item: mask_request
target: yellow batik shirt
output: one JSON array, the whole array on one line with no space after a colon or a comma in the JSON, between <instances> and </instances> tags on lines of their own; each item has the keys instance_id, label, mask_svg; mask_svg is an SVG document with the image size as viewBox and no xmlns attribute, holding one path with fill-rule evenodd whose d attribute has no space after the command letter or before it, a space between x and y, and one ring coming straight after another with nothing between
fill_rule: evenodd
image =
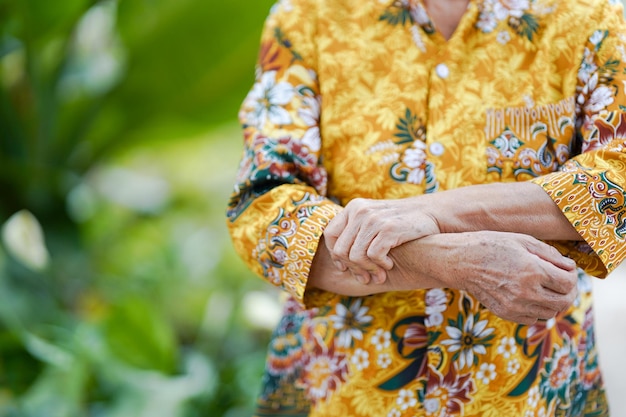
<instances>
[{"instance_id":1,"label":"yellow batik shirt","mask_svg":"<svg viewBox=\"0 0 626 417\"><path fill-rule=\"evenodd\" d=\"M444 40L419 0L282 0L271 11L263 32L255 84L240 109L245 148L228 215L235 249L252 270L291 296L270 344L257 415L363 417L466 416L608 416L595 345L591 301L591 274L602 278L626 257L626 36L621 3L616 0L472 0L452 38ZM545 189L585 241L552 243L580 265L579 296L572 308L554 318L528 327L497 318L468 293L446 288L384 294L358 298L305 290L310 266L325 225L352 198L394 199L497 181L532 181Z\"/></svg>"}]
</instances>

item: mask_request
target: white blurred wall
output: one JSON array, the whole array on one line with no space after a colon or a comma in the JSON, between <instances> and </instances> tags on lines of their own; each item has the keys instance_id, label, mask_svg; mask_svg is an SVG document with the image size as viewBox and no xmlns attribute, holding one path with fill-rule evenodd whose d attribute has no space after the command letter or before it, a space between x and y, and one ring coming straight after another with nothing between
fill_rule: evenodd
<instances>
[{"instance_id":1,"label":"white blurred wall","mask_svg":"<svg viewBox=\"0 0 626 417\"><path fill-rule=\"evenodd\" d=\"M605 280L597 280L595 287L596 318L601 365L604 373L611 409L611 417L626 417L626 264L622 266ZM622 3L626 4L626 0L622 0Z\"/></svg>"},{"instance_id":2,"label":"white blurred wall","mask_svg":"<svg viewBox=\"0 0 626 417\"><path fill-rule=\"evenodd\" d=\"M595 299L597 334L598 347L600 352L600 363L603 371L611 408L611 417L626 417L626 263L620 267L605 280L595 280Z\"/></svg>"}]
</instances>

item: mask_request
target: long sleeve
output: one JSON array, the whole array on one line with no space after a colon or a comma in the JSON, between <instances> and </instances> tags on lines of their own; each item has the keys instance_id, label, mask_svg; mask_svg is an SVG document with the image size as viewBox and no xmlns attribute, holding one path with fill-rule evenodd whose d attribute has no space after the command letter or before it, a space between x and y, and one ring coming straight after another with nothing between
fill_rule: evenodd
<instances>
[{"instance_id":1,"label":"long sleeve","mask_svg":"<svg viewBox=\"0 0 626 417\"><path fill-rule=\"evenodd\" d=\"M244 134L244 151L228 211L228 224L235 250L255 273L288 292L302 303L311 264L324 228L341 207L324 197L326 192L327 174L321 163L321 143L319 121L321 100L316 72L313 7L294 0L280 2L273 8L264 26L255 83L243 103L239 115Z\"/></svg>"},{"instance_id":2,"label":"long sleeve","mask_svg":"<svg viewBox=\"0 0 626 417\"><path fill-rule=\"evenodd\" d=\"M585 261L579 264L592 274L602 277L614 270L626 256L626 39L626 26L623 21L621 4L612 6L607 1L603 7L614 7L612 11L602 10L603 19L590 36L584 51L581 66L578 73L577 100L578 135L580 140L581 153L564 164L561 171L538 178L533 181L544 188L586 242L578 247L586 250L593 256L579 257Z\"/></svg>"}]
</instances>

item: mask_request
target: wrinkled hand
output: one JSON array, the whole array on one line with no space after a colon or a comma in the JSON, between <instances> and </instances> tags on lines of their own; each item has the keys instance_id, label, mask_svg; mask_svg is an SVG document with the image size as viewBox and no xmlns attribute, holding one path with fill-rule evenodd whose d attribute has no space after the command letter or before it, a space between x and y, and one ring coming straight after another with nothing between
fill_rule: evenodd
<instances>
[{"instance_id":1,"label":"wrinkled hand","mask_svg":"<svg viewBox=\"0 0 626 417\"><path fill-rule=\"evenodd\" d=\"M393 262L389 255L390 250L406 242L439 233L439 228L435 219L417 206L415 197L406 199L388 200L354 199L347 204L343 211L336 216L329 224L324 233L325 242L332 259L340 270L349 269L356 278L363 284L368 283L373 276L373 281L379 284L383 283L387 276L386 272L393 267Z\"/></svg>"},{"instance_id":2,"label":"wrinkled hand","mask_svg":"<svg viewBox=\"0 0 626 417\"><path fill-rule=\"evenodd\" d=\"M410 269L421 268L425 274L439 274L439 280L448 287L467 291L495 314L505 319L528 325L535 323L539 319L546 320L555 317L557 313L567 310L573 303L577 295L577 274L575 262L561 255L555 248L527 235L511 233L485 231L479 232L452 234L442 234L428 237L407 245L408 250L412 244L434 244L437 251L431 250L433 254L430 259L412 260L407 254L395 260L399 268L405 270L400 276L410 276ZM403 249L395 252L402 254Z\"/></svg>"}]
</instances>

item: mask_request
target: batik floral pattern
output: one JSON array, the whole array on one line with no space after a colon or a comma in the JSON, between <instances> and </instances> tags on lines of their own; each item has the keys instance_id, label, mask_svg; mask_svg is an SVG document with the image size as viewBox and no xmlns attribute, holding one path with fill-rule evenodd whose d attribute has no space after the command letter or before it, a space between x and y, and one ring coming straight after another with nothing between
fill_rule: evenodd
<instances>
[{"instance_id":1,"label":"batik floral pattern","mask_svg":"<svg viewBox=\"0 0 626 417\"><path fill-rule=\"evenodd\" d=\"M334 345L327 346L322 343L318 343L314 347L307 359L302 368L302 374L300 382L305 388L308 397L314 404L319 401L329 400L333 393L340 389L342 385L348 379L348 360L345 354L337 351Z\"/></svg>"},{"instance_id":2,"label":"batik floral pattern","mask_svg":"<svg viewBox=\"0 0 626 417\"><path fill-rule=\"evenodd\" d=\"M384 21L392 25L404 25L408 23L420 25L427 34L431 34L435 33L435 28L422 3L418 0L394 0L390 7L382 13L379 20Z\"/></svg>"},{"instance_id":3,"label":"batik floral pattern","mask_svg":"<svg viewBox=\"0 0 626 417\"><path fill-rule=\"evenodd\" d=\"M362 299L347 299L335 305L335 313L329 317L334 329L336 330L336 342L337 346L345 348L353 346L355 340L363 340L363 331L369 326L373 319L373 317L367 314L369 308L362 305Z\"/></svg>"},{"instance_id":4,"label":"batik floral pattern","mask_svg":"<svg viewBox=\"0 0 626 417\"><path fill-rule=\"evenodd\" d=\"M479 320L479 314L471 314L465 317L460 314L456 320L450 320L450 325L445 328L449 338L441 342L442 345L447 346L448 351L454 353L452 360L458 361L459 369L470 367L479 363L479 355L485 355L487 352L487 348L491 346L495 329L488 326L488 320Z\"/></svg>"},{"instance_id":5,"label":"batik floral pattern","mask_svg":"<svg viewBox=\"0 0 626 417\"><path fill-rule=\"evenodd\" d=\"M480 15L478 23L476 25L479 29L486 33L492 32L496 29L500 22L505 22L518 34L532 41L533 37L537 32L539 28L539 24L536 16L530 13L531 4L535 0L487 0L480 3Z\"/></svg>"},{"instance_id":6,"label":"batik floral pattern","mask_svg":"<svg viewBox=\"0 0 626 417\"><path fill-rule=\"evenodd\" d=\"M395 181L413 184L420 184L425 183L427 193L435 192L439 187L435 177L433 164L427 160L426 130L421 118L407 108L404 115L400 117L396 125L397 130L392 139L378 143L367 150L368 154L380 154L379 165L390 165L389 174Z\"/></svg>"},{"instance_id":7,"label":"batik floral pattern","mask_svg":"<svg viewBox=\"0 0 626 417\"><path fill-rule=\"evenodd\" d=\"M626 38L619 5L613 7L608 0L479 0L471 2L454 36L446 41L437 31L420 0L343 1L283 0L273 7L263 32L254 83L240 110L245 146L229 210L229 226L237 252L256 274L290 294L287 310L269 344L267 363L256 416L324 417L519 416L589 417L608 414L594 338L589 279L581 279L575 304L551 320L525 327L496 317L469 294L453 289L433 289L375 294L365 297L348 297L308 288L308 275L325 227L347 202L355 198L399 198L495 181L531 180L545 189L586 242L553 242L589 273L607 274L626 257L624 193L626 189L626 95ZM443 62L449 71L436 72Z\"/></svg>"},{"instance_id":8,"label":"batik floral pattern","mask_svg":"<svg viewBox=\"0 0 626 417\"><path fill-rule=\"evenodd\" d=\"M475 386L470 373L461 373L453 366L446 375L442 375L438 370L429 367L428 372L428 378L426 388L427 393L423 401L424 405L425 415L434 417L443 416L463 416L465 404L471 402L471 394L475 391Z\"/></svg>"},{"instance_id":9,"label":"batik floral pattern","mask_svg":"<svg viewBox=\"0 0 626 417\"><path fill-rule=\"evenodd\" d=\"M559 408L567 409L571 407L570 390L571 384L578 379L577 356L569 342L562 347L554 350L551 358L547 360L546 366L541 373L540 392L543 398L550 404L556 400Z\"/></svg>"}]
</instances>

